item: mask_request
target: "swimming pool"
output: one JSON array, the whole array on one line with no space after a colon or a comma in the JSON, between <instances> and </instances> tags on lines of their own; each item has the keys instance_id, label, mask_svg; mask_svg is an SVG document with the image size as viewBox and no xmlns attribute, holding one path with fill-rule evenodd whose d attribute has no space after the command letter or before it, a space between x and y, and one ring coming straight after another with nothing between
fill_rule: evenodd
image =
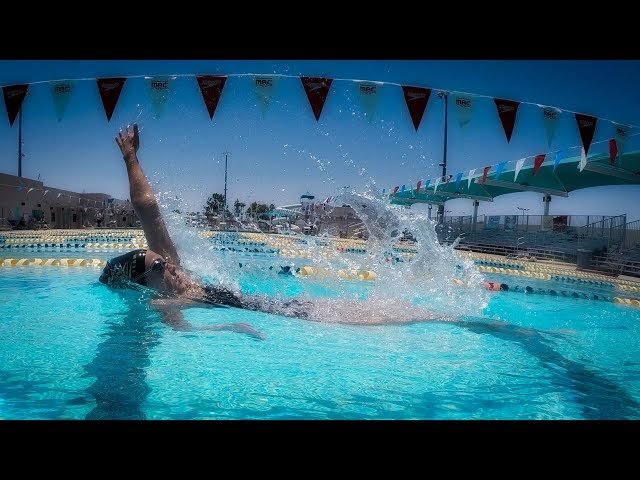
<instances>
[{"instance_id":1,"label":"swimming pool","mask_svg":"<svg viewBox=\"0 0 640 480\"><path fill-rule=\"evenodd\" d=\"M98 283L99 267L17 267L0 268L0 291L4 309L0 324L0 418L7 419L632 419L640 418L640 310L609 302L548 295L529 295L518 292L492 292L481 315L461 316L454 322L431 322L400 326L355 326L318 323L243 310L194 308L185 310L185 318L194 325L247 321L266 335L265 342L232 332L178 332L164 325L139 291L114 291ZM243 291L293 296L303 293L320 296L334 296L336 280L279 275L267 267L287 262L275 255L246 255L234 253L226 256L229 265L245 262L232 271ZM373 282L342 280L342 287L365 297ZM446 313L447 301L434 297L432 307ZM75 257L92 258L82 252Z\"/></svg>"}]
</instances>

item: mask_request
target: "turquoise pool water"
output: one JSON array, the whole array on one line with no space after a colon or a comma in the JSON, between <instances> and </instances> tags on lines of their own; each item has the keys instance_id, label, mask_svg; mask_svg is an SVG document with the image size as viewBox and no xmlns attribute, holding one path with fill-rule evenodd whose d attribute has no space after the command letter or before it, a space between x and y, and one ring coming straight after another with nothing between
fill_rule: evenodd
<instances>
[{"instance_id":1,"label":"turquoise pool water","mask_svg":"<svg viewBox=\"0 0 640 480\"><path fill-rule=\"evenodd\" d=\"M99 269L88 267L0 267L0 295L4 311L0 319L0 419L635 419L640 418L640 310L607 302L511 292L493 293L481 317L461 317L459 321L422 323L405 326L353 326L317 323L242 310L193 308L184 311L186 319L194 325L245 321L267 335L264 342L233 332L178 332L163 324L139 291L113 291L98 282ZM333 296L333 282L282 276L267 268L274 258L254 256L250 267L236 268L243 291L293 296L304 292L311 295ZM351 291L365 295L371 283L355 281L347 284Z\"/></svg>"}]
</instances>

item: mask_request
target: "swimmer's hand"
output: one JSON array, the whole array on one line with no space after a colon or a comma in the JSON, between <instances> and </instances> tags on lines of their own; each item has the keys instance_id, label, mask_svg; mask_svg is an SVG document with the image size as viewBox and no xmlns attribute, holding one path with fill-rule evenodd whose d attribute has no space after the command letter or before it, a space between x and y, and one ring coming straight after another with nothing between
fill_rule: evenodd
<instances>
[{"instance_id":1,"label":"swimmer's hand","mask_svg":"<svg viewBox=\"0 0 640 480\"><path fill-rule=\"evenodd\" d=\"M127 126L124 131L121 129L115 139L115 140L119 147L125 161L130 161L137 158L136 155L140 145L138 125L134 123L133 128Z\"/></svg>"},{"instance_id":2,"label":"swimmer's hand","mask_svg":"<svg viewBox=\"0 0 640 480\"><path fill-rule=\"evenodd\" d=\"M257 340L266 340L266 336L256 329L249 324L242 322L234 323L214 325L200 327L197 329L201 330L218 331L226 330L245 334Z\"/></svg>"}]
</instances>

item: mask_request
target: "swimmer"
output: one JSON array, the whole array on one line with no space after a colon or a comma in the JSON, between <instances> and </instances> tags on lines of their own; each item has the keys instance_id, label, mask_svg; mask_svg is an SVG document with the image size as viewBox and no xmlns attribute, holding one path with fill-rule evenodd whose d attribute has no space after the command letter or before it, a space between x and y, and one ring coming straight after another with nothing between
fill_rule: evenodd
<instances>
[{"instance_id":1,"label":"swimmer","mask_svg":"<svg viewBox=\"0 0 640 480\"><path fill-rule=\"evenodd\" d=\"M437 314L414 305L410 302L386 299L375 301L297 298L279 302L266 296L244 294L220 285L205 285L194 279L183 268L176 248L171 238L150 185L141 167L137 154L140 144L139 127L135 124L120 131L115 140L120 149L127 171L132 205L141 223L149 248L135 250L110 260L105 267L99 281L112 287L145 287L153 290L160 296L151 302L161 312L164 322L177 329L184 330L194 329L183 318L180 308L204 305L215 307L232 307L322 322L371 325L376 324L397 324L414 323L432 320L448 320L445 315ZM216 330L230 330L246 333L256 338L265 338L262 334L246 323L215 325L203 329Z\"/></svg>"}]
</instances>

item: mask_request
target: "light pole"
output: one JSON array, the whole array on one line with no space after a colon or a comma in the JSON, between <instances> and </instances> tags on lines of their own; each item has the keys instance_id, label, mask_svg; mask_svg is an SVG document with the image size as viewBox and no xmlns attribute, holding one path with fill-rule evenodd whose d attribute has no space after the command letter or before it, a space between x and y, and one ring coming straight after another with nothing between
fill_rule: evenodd
<instances>
[{"instance_id":1,"label":"light pole","mask_svg":"<svg viewBox=\"0 0 640 480\"><path fill-rule=\"evenodd\" d=\"M225 231L226 229L226 215L227 193L227 176L228 156L232 153L228 151L222 152L225 156L225 169L224 186L223 217L223 221L225 225Z\"/></svg>"},{"instance_id":2,"label":"light pole","mask_svg":"<svg viewBox=\"0 0 640 480\"><path fill-rule=\"evenodd\" d=\"M444 138L443 159L442 163L438 164L442 167L442 176L443 180L446 179L447 148L448 128L448 92L444 91L438 92L438 98L444 99ZM438 206L438 222L442 223L444 219L444 202Z\"/></svg>"},{"instance_id":3,"label":"light pole","mask_svg":"<svg viewBox=\"0 0 640 480\"><path fill-rule=\"evenodd\" d=\"M524 220L524 218L525 212L530 210L530 208L516 207L518 210L522 211L522 214Z\"/></svg>"}]
</instances>

